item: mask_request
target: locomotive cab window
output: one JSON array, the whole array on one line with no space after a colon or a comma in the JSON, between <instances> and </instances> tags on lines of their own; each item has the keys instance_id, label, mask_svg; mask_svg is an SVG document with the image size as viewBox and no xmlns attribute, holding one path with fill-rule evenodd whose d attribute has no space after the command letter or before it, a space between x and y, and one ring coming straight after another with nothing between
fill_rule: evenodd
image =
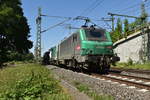
<instances>
[{"instance_id":1,"label":"locomotive cab window","mask_svg":"<svg viewBox=\"0 0 150 100\"><path fill-rule=\"evenodd\" d=\"M92 41L107 41L107 38L105 32L107 31L100 29L102 30L98 29L94 29L96 30L85 30L85 32L87 40Z\"/></svg>"}]
</instances>

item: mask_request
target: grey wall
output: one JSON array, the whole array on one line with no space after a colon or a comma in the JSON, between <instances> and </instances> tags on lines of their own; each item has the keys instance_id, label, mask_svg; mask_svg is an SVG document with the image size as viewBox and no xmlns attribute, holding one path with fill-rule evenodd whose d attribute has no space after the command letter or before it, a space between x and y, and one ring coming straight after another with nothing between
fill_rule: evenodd
<instances>
[{"instance_id":1,"label":"grey wall","mask_svg":"<svg viewBox=\"0 0 150 100\"><path fill-rule=\"evenodd\" d=\"M116 44L116 48L114 49L115 53L117 53L120 58L120 62L128 62L130 58L131 60L132 58L133 62L141 62L144 60L142 59L146 59L147 60L148 58L143 58L143 56L146 57L149 55L145 56L145 54L147 54L150 50L149 51L150 45L149 47L150 42L149 44L150 39L148 38L149 36L148 32L149 34L150 32L146 30L145 34L146 33L147 34L142 35L141 32L142 31L139 31L129 36L125 39L122 39L114 43L115 46ZM143 39L145 39L144 42L145 40L145 45L144 47ZM146 49L143 49L144 48Z\"/></svg>"}]
</instances>

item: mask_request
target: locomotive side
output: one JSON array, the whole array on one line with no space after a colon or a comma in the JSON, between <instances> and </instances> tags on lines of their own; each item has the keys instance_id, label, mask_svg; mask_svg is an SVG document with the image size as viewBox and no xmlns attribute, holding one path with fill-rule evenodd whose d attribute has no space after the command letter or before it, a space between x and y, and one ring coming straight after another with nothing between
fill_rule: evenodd
<instances>
[{"instance_id":1,"label":"locomotive side","mask_svg":"<svg viewBox=\"0 0 150 100\"><path fill-rule=\"evenodd\" d=\"M80 29L64 40L58 45L55 48L57 50L53 50L54 48L51 48L51 54L55 55L56 56L51 56L51 62L54 62L58 64L62 64L67 66L69 67L80 68L82 67L86 68L91 71L95 70L100 71L106 72L109 71L110 65L112 63L119 60L119 58L114 54L112 44L113 46L109 32L106 32L106 30L99 28L100 29L94 28L85 27ZM55 61L53 60L55 57Z\"/></svg>"}]
</instances>

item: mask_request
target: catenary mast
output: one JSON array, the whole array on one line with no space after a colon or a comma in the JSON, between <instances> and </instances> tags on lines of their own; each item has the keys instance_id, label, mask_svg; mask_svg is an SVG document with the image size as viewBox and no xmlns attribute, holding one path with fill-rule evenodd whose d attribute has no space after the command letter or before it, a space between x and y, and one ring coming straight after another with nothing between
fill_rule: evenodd
<instances>
[{"instance_id":1,"label":"catenary mast","mask_svg":"<svg viewBox=\"0 0 150 100\"><path fill-rule=\"evenodd\" d=\"M35 57L36 61L39 61L41 58L41 19L42 21L41 16L41 8L39 8L38 11L38 16L36 20L37 28L36 40L35 51Z\"/></svg>"}]
</instances>

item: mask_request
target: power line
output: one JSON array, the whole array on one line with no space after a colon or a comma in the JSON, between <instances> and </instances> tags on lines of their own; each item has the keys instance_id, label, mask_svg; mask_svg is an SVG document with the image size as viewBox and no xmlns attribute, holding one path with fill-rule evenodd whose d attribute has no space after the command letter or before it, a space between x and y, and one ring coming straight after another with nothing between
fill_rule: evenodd
<instances>
[{"instance_id":1,"label":"power line","mask_svg":"<svg viewBox=\"0 0 150 100\"><path fill-rule=\"evenodd\" d=\"M136 3L136 4L130 6L120 10L113 10L116 11L117 13L131 13L137 11L137 9L135 9L136 8L141 5L141 2L140 3ZM146 1L146 4L145 5L147 5L147 6L150 5L148 3L150 3L150 0L149 1ZM139 13L140 11L138 11ZM128 11L128 10L130 10ZM147 4L148 4L148 5ZM134 9L133 8L134 8ZM130 9L131 9L131 10ZM133 10L132 9L133 9Z\"/></svg>"},{"instance_id":2,"label":"power line","mask_svg":"<svg viewBox=\"0 0 150 100\"><path fill-rule=\"evenodd\" d=\"M50 28L44 29L46 30L41 31L41 33L45 32L51 29L63 24L67 21L71 20L71 18L69 18L59 23L49 27Z\"/></svg>"},{"instance_id":3,"label":"power line","mask_svg":"<svg viewBox=\"0 0 150 100\"><path fill-rule=\"evenodd\" d=\"M102 4L104 0L102 0L99 2L92 8L87 12L90 12L86 14L89 14L90 13L95 9L101 4Z\"/></svg>"},{"instance_id":4,"label":"power line","mask_svg":"<svg viewBox=\"0 0 150 100\"><path fill-rule=\"evenodd\" d=\"M92 12L97 6L101 4L104 0L95 0L93 3L84 10L80 13L82 14L79 14L79 16L86 15L90 12ZM77 23L76 22L76 24L77 24Z\"/></svg>"},{"instance_id":5,"label":"power line","mask_svg":"<svg viewBox=\"0 0 150 100\"><path fill-rule=\"evenodd\" d=\"M96 4L99 0L95 0L94 2L81 12L82 13L78 15L81 15L79 16L84 15L84 13L88 12L89 9Z\"/></svg>"},{"instance_id":6,"label":"power line","mask_svg":"<svg viewBox=\"0 0 150 100\"><path fill-rule=\"evenodd\" d=\"M69 19L72 17L68 17L58 16L54 16L44 15L42 14L41 16L53 18L66 19L70 18Z\"/></svg>"},{"instance_id":7,"label":"power line","mask_svg":"<svg viewBox=\"0 0 150 100\"><path fill-rule=\"evenodd\" d=\"M139 13L140 15L141 11L140 9L138 10L136 9L128 12L124 12L127 13L137 13L135 14ZM145 7L146 11L149 7L150 9L150 6L148 5L146 6Z\"/></svg>"},{"instance_id":8,"label":"power line","mask_svg":"<svg viewBox=\"0 0 150 100\"><path fill-rule=\"evenodd\" d=\"M103 2L105 0L95 0L92 4L81 13L80 16L82 15L86 15L90 13L88 12L91 12Z\"/></svg>"},{"instance_id":9,"label":"power line","mask_svg":"<svg viewBox=\"0 0 150 100\"><path fill-rule=\"evenodd\" d=\"M114 5L113 6L115 7L122 4L125 4L126 0L120 0L120 3L119 1Z\"/></svg>"},{"instance_id":10,"label":"power line","mask_svg":"<svg viewBox=\"0 0 150 100\"><path fill-rule=\"evenodd\" d=\"M123 11L130 10L128 9L134 8L138 6L140 6L138 5L142 3L138 3L136 4L135 4L126 8L119 10L114 10L116 11L119 13ZM118 12L118 11L119 11L120 12Z\"/></svg>"},{"instance_id":11,"label":"power line","mask_svg":"<svg viewBox=\"0 0 150 100\"><path fill-rule=\"evenodd\" d=\"M130 14L129 13L132 13L133 14L133 13L136 13L136 14L141 12L140 7L139 8L138 10L137 9L133 9L133 10L127 11L128 10L122 9L123 11L121 11L119 10L121 12ZM147 5L145 6L145 9L149 8L149 5ZM134 5L138 5L138 3ZM132 6L130 6L131 8ZM126 8L126 9L128 9ZM139 5L140 6L140 5ZM128 7L129 8L129 7ZM135 8L135 7L134 7ZM125 12L124 12L125 11Z\"/></svg>"},{"instance_id":12,"label":"power line","mask_svg":"<svg viewBox=\"0 0 150 100\"><path fill-rule=\"evenodd\" d=\"M78 15L76 16L81 16L88 12L89 9L99 1L100 0L94 0L93 3L92 3L85 9ZM73 22L75 26L76 24L80 22L75 22L73 19L70 23L72 24Z\"/></svg>"},{"instance_id":13,"label":"power line","mask_svg":"<svg viewBox=\"0 0 150 100\"><path fill-rule=\"evenodd\" d=\"M129 15L129 13L140 12L140 8L136 8L138 9L133 9L129 11L125 11L124 13L128 13Z\"/></svg>"}]
</instances>

